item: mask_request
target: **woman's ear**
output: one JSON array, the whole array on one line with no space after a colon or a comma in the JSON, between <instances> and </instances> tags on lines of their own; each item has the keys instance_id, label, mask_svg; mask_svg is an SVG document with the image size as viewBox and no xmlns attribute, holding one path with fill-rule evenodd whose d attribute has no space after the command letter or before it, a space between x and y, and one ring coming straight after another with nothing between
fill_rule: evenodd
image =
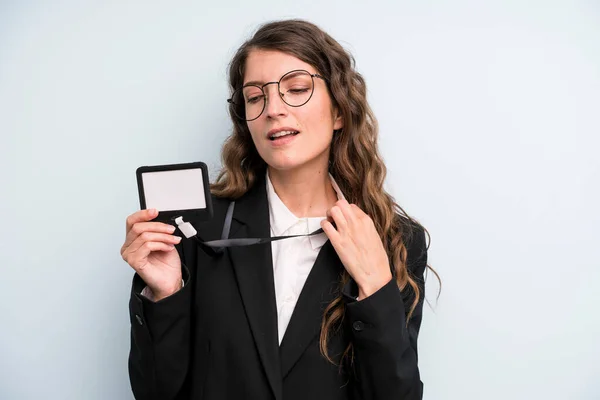
<instances>
[{"instance_id":1,"label":"woman's ear","mask_svg":"<svg viewBox=\"0 0 600 400\"><path fill-rule=\"evenodd\" d=\"M343 117L339 111L339 109L336 109L334 113L335 116L333 129L335 130L333 131L337 131L342 129L344 125L343 121Z\"/></svg>"}]
</instances>

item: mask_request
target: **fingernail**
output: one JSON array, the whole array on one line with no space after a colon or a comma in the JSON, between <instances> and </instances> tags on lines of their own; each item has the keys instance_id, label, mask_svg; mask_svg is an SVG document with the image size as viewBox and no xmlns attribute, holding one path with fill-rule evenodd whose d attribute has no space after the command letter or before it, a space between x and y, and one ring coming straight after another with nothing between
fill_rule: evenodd
<instances>
[{"instance_id":1,"label":"fingernail","mask_svg":"<svg viewBox=\"0 0 600 400\"><path fill-rule=\"evenodd\" d=\"M180 242L182 238L178 236L177 235L175 240L178 244Z\"/></svg>"},{"instance_id":2,"label":"fingernail","mask_svg":"<svg viewBox=\"0 0 600 400\"><path fill-rule=\"evenodd\" d=\"M171 233L175 232L176 228L174 226L170 225L169 228L169 232Z\"/></svg>"}]
</instances>

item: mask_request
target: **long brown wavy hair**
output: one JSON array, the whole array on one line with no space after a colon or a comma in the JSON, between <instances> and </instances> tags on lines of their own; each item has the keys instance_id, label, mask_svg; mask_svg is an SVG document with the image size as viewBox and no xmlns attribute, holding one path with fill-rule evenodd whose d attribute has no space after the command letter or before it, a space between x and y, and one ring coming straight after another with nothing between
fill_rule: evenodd
<instances>
[{"instance_id":1,"label":"long brown wavy hair","mask_svg":"<svg viewBox=\"0 0 600 400\"><path fill-rule=\"evenodd\" d=\"M337 108L343 117L344 127L334 134L329 157L329 170L349 202L357 205L372 219L387 252L398 287L412 299L407 317L408 322L422 296L417 278L410 275L407 268L407 248L405 244L410 242L416 227L422 226L409 216L383 188L386 168L378 150L378 124L366 98L366 87L364 79L355 69L355 60L338 42L314 24L302 20L295 19L272 22L262 25L253 36L238 49L229 66L229 85L232 92L243 85L246 59L252 50L274 50L292 55L314 67L326 79L333 106ZM223 166L215 183L211 184L211 192L218 197L237 199L246 193L265 170L266 164L255 148L246 122L235 117L234 104L230 104L230 113L233 123L233 132L224 142L221 155ZM325 358L335 364L327 349L328 339L342 327L346 306L340 295L328 305L323 315L320 338L320 349ZM353 350L351 342L342 355L342 359L353 360ZM340 280L340 288L351 278L345 269ZM243 104L237 114L244 115Z\"/></svg>"}]
</instances>

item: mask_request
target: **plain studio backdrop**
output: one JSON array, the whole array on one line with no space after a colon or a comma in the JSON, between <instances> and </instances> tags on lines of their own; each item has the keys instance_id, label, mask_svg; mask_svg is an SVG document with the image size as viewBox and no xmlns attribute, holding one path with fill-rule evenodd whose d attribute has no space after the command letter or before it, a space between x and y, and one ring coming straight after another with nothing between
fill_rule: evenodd
<instances>
[{"instance_id":1,"label":"plain studio backdrop","mask_svg":"<svg viewBox=\"0 0 600 400\"><path fill-rule=\"evenodd\" d=\"M135 173L138 166L197 161L207 162L212 183L220 163L220 146L232 128L227 112L226 67L235 50L263 21L297 16L317 23L352 52L368 85L368 98L380 123L380 148L388 168L386 190L431 232L430 263L441 274L444 289L436 302L438 284L430 273L427 285L428 300L419 341L419 360L426 400L600 399L600 211L600 5L597 1L532 2L420 1L378 2L320 1L188 2L162 1L67 2L16 1L0 3L1 261L0 294L0 399L132 399L127 372L129 344L128 298L133 271L120 257L127 216L139 209Z\"/></svg>"}]
</instances>

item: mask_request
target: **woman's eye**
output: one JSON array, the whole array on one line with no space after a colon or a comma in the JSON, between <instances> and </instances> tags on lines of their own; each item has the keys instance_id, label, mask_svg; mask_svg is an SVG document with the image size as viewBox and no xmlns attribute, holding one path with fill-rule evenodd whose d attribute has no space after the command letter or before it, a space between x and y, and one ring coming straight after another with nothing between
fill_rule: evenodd
<instances>
[{"instance_id":1,"label":"woman's eye","mask_svg":"<svg viewBox=\"0 0 600 400\"><path fill-rule=\"evenodd\" d=\"M310 90L309 88L293 88L288 90L289 93L304 93Z\"/></svg>"},{"instance_id":2,"label":"woman's eye","mask_svg":"<svg viewBox=\"0 0 600 400\"><path fill-rule=\"evenodd\" d=\"M256 96L250 97L247 99L247 103L252 104L254 104L258 102L262 99L262 96L260 95Z\"/></svg>"}]
</instances>

